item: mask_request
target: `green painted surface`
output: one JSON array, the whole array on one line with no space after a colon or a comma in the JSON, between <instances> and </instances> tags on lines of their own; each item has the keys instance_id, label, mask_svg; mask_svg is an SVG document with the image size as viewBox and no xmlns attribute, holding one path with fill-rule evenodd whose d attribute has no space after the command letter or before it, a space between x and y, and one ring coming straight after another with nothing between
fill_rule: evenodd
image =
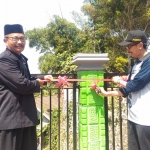
<instances>
[{"instance_id":1,"label":"green painted surface","mask_svg":"<svg viewBox=\"0 0 150 150\"><path fill-rule=\"evenodd\" d=\"M104 114L104 110L103 106L82 106L82 104L79 108L79 113L80 123L84 125L87 124L85 125L99 124L103 124L105 123L104 119L105 121L104 117L105 119Z\"/></svg>"},{"instance_id":2,"label":"green painted surface","mask_svg":"<svg viewBox=\"0 0 150 150\"><path fill-rule=\"evenodd\" d=\"M91 105L89 106L93 105L97 105L100 106L98 105L103 106L104 104L104 98L103 97L96 94L95 91L96 90L91 90L90 87L81 87L81 84L80 87L80 99L79 103L82 105Z\"/></svg>"},{"instance_id":3,"label":"green painted surface","mask_svg":"<svg viewBox=\"0 0 150 150\"><path fill-rule=\"evenodd\" d=\"M105 133L105 123L104 104L104 97L100 96L96 94L95 90L90 89L90 86L95 82L89 81L85 81L87 82L79 82L80 86L79 103L79 130L80 146L80 150L106 150ZM104 72L102 71L80 71L76 74L78 74L78 78L85 79L103 79L103 76ZM99 82L98 85L99 86L103 86L104 84L103 82Z\"/></svg>"}]
</instances>

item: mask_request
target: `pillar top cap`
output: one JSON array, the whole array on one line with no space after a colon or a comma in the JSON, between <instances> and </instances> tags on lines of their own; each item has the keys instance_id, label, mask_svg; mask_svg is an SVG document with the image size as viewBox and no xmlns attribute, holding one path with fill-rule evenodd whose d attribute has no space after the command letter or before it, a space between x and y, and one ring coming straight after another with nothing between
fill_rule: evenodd
<instances>
[{"instance_id":1,"label":"pillar top cap","mask_svg":"<svg viewBox=\"0 0 150 150\"><path fill-rule=\"evenodd\" d=\"M73 64L78 66L78 69L76 70L102 70L104 67L103 66L108 60L109 62L108 53L98 54L90 54L86 53L84 54L78 54L73 57L73 61L72 62Z\"/></svg>"}]
</instances>

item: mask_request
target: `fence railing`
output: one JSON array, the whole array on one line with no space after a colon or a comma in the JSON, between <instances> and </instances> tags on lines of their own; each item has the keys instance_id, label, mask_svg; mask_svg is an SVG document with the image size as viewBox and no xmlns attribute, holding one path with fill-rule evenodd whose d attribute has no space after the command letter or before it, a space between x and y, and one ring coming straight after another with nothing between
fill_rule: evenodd
<instances>
[{"instance_id":1,"label":"fence railing","mask_svg":"<svg viewBox=\"0 0 150 150\"><path fill-rule=\"evenodd\" d=\"M38 144L38 150L77 150L79 145L78 140L78 125L77 120L78 106L77 108L78 101L77 97L78 87L76 82L72 82L70 87L63 87L63 90L59 87L56 86L56 83L52 83L48 86L41 89L41 92L39 96L35 96L36 104L38 108L38 112L41 122L39 126L37 126ZM69 78L76 78L76 74L67 74L65 75ZM58 78L58 75L54 74L53 75L54 78ZM64 73L63 75L60 76L64 76Z\"/></svg>"},{"instance_id":2,"label":"fence railing","mask_svg":"<svg viewBox=\"0 0 150 150\"><path fill-rule=\"evenodd\" d=\"M105 107L106 131L106 150L126 150L128 149L127 144L128 146L127 139L127 102L125 98L119 97L105 97ZM109 90L113 91L114 90L118 90L118 87L114 84L111 82L105 82L104 85L105 90ZM117 75L121 76L123 75L127 75L127 73L119 73L121 74L115 73L105 73L104 76L104 78L112 78L112 77Z\"/></svg>"},{"instance_id":3,"label":"fence railing","mask_svg":"<svg viewBox=\"0 0 150 150\"><path fill-rule=\"evenodd\" d=\"M38 113L40 114L41 124L37 127L38 139L38 150L79 150L78 129L78 94L79 88L76 82L72 82L70 87L65 87L64 89L65 93L62 93L62 89L55 86L55 83L50 84L50 86L41 89L40 96L36 96L36 104L38 108ZM122 99L121 97L105 97L105 110L106 132L106 150L121 150L128 149L127 146L127 110L126 108L127 104L126 99ZM105 82L103 87L107 90L115 90L118 88L111 82ZM125 73L118 74L114 73L105 73L104 78L110 78L116 75L128 75ZM66 75L69 78L76 78L76 74L64 74L60 76ZM52 75L56 78L60 75L54 74Z\"/></svg>"}]
</instances>

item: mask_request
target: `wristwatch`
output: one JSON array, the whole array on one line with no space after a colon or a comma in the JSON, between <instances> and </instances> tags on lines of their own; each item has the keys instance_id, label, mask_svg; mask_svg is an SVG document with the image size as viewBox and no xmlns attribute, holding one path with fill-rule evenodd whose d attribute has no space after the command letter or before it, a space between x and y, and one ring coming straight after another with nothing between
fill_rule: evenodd
<instances>
[{"instance_id":1,"label":"wristwatch","mask_svg":"<svg viewBox=\"0 0 150 150\"><path fill-rule=\"evenodd\" d=\"M120 84L121 79L118 79L117 82L117 84Z\"/></svg>"}]
</instances>

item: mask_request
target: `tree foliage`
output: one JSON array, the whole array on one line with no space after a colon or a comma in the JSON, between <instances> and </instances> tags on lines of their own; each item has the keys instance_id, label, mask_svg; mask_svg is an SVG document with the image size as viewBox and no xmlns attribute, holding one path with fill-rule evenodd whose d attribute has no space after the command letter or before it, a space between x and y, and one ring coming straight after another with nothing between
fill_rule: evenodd
<instances>
[{"instance_id":1,"label":"tree foliage","mask_svg":"<svg viewBox=\"0 0 150 150\"><path fill-rule=\"evenodd\" d=\"M97 52L107 52L109 55L110 60L105 66L106 71L111 72L120 72L121 70L125 72L128 70L128 65L122 65L122 69L118 69L118 64L116 65L118 57L122 57L124 59L120 59L120 63L123 64L128 61L123 62L125 61L123 60L128 58L128 57L124 48L118 46L118 43L123 40L126 36L127 32L130 30L140 29L145 31L146 33L150 33L150 1L148 0L129 0L131 1L125 0L85 0L85 4L82 8L83 11L85 15L88 15L90 24L92 22L93 27L95 30L95 45L99 45L96 48Z\"/></svg>"},{"instance_id":2,"label":"tree foliage","mask_svg":"<svg viewBox=\"0 0 150 150\"><path fill-rule=\"evenodd\" d=\"M41 71L41 73L49 73L47 72L56 73L74 73L76 69L76 65L72 65L72 59L75 54L84 52L88 53L92 52L92 46L89 41L90 41L89 29L87 28L83 31L76 27L75 24L71 23L66 20L61 18L58 16L54 16L54 17L50 22L45 28L35 28L26 32L26 35L29 40L29 46L33 48L34 47L38 50L44 55L39 58L39 67Z\"/></svg>"},{"instance_id":3,"label":"tree foliage","mask_svg":"<svg viewBox=\"0 0 150 150\"><path fill-rule=\"evenodd\" d=\"M42 53L43 53L39 60L39 67L42 73L46 73L50 72L55 73L74 73L76 69L76 66L72 65L72 60L74 55L78 53L108 53L110 60L105 66L105 70L108 72L127 72L130 65L131 61L128 61L128 57L129 57L123 47L119 47L118 43L124 39L126 35L129 30L140 29L145 31L149 38L150 26L150 1L148 0L91 0L85 0L81 10L87 19L85 23L81 17L78 13L73 12L74 17L78 24L79 28L74 24L58 16L54 16L50 21L45 28L36 28L32 30L25 32L29 40L29 46L34 47Z\"/></svg>"}]
</instances>

